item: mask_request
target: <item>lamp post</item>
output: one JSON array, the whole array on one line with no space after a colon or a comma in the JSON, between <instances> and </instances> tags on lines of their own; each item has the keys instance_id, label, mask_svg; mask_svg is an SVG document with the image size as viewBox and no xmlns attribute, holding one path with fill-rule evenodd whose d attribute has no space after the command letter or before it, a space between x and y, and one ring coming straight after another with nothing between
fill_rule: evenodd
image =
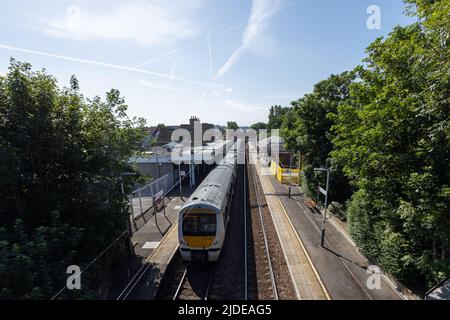
<instances>
[{"instance_id":1,"label":"lamp post","mask_svg":"<svg viewBox=\"0 0 450 320\"><path fill-rule=\"evenodd\" d=\"M318 191L319 191L325 195L325 206L323 219L323 223L321 233L321 247L325 246L324 245L325 235L325 231L327 216L327 215L328 195L330 174L331 168L314 168L314 171L319 171L328 173L327 174L326 183L326 187L325 192L322 188L318 187Z\"/></svg>"},{"instance_id":2,"label":"lamp post","mask_svg":"<svg viewBox=\"0 0 450 320\"><path fill-rule=\"evenodd\" d=\"M291 194L292 178L292 152L290 155L290 161L289 178L289 198L291 198Z\"/></svg>"},{"instance_id":3,"label":"lamp post","mask_svg":"<svg viewBox=\"0 0 450 320\"><path fill-rule=\"evenodd\" d=\"M182 198L182 187L181 172L181 161L178 165L179 177L179 184L180 198Z\"/></svg>"},{"instance_id":4,"label":"lamp post","mask_svg":"<svg viewBox=\"0 0 450 320\"><path fill-rule=\"evenodd\" d=\"M159 162L158 155L155 156L156 160L156 164L157 178L158 179L160 178L159 167Z\"/></svg>"}]
</instances>

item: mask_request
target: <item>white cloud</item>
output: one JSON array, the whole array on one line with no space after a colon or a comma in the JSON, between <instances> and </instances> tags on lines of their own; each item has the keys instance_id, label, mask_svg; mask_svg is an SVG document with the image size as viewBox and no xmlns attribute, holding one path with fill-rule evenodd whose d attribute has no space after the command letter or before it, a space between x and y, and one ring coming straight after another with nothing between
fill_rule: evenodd
<instances>
[{"instance_id":1,"label":"white cloud","mask_svg":"<svg viewBox=\"0 0 450 320\"><path fill-rule=\"evenodd\" d=\"M206 95L207 97L208 90L204 90L200 97L200 103L203 108L203 106L205 101Z\"/></svg>"},{"instance_id":2,"label":"white cloud","mask_svg":"<svg viewBox=\"0 0 450 320\"><path fill-rule=\"evenodd\" d=\"M225 102L227 106L238 110L244 112L253 112L261 110L265 110L267 108L262 107L252 106L250 106L242 102L239 102L231 99L227 99Z\"/></svg>"},{"instance_id":3,"label":"white cloud","mask_svg":"<svg viewBox=\"0 0 450 320\"><path fill-rule=\"evenodd\" d=\"M221 96L225 94L225 93L227 94L231 94L233 91L233 89L228 87L228 88L221 89L220 91L218 90L214 90L212 91L213 95L217 96Z\"/></svg>"},{"instance_id":4,"label":"white cloud","mask_svg":"<svg viewBox=\"0 0 450 320\"><path fill-rule=\"evenodd\" d=\"M212 52L210 40L211 30L207 33L207 38L206 36L208 48L209 66L209 75L211 78L212 74L213 63L212 56Z\"/></svg>"},{"instance_id":5,"label":"white cloud","mask_svg":"<svg viewBox=\"0 0 450 320\"><path fill-rule=\"evenodd\" d=\"M68 38L80 40L130 40L145 45L171 42L175 40L189 38L196 34L198 27L193 17L199 6L199 2L177 1L152 1L151 3L138 1L127 1L119 6L106 10L95 12L76 6L69 6L65 14L48 19L42 20L44 33L51 36Z\"/></svg>"},{"instance_id":6,"label":"white cloud","mask_svg":"<svg viewBox=\"0 0 450 320\"><path fill-rule=\"evenodd\" d=\"M176 61L174 61L173 60L171 69L170 74L170 76L173 78L175 78L175 71Z\"/></svg>"},{"instance_id":7,"label":"white cloud","mask_svg":"<svg viewBox=\"0 0 450 320\"><path fill-rule=\"evenodd\" d=\"M219 79L226 73L227 73L245 51L256 45L260 45L258 41L260 37L264 32L268 25L269 17L279 10L283 0L253 0L250 17L244 32L242 38L240 47L236 49L214 77L214 79Z\"/></svg>"},{"instance_id":8,"label":"white cloud","mask_svg":"<svg viewBox=\"0 0 450 320\"><path fill-rule=\"evenodd\" d=\"M155 89L168 90L172 91L176 91L185 92L186 90L186 89L179 87L178 87L167 85L156 83L151 82L144 80L139 79L138 82L140 84L147 87Z\"/></svg>"}]
</instances>

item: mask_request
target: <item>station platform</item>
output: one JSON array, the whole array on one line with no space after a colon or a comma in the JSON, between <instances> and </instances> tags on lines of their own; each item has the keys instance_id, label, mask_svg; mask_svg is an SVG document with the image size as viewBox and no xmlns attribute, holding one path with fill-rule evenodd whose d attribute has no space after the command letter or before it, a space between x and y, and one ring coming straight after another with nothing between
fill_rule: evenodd
<instances>
[{"instance_id":1,"label":"station platform","mask_svg":"<svg viewBox=\"0 0 450 320\"><path fill-rule=\"evenodd\" d=\"M165 214L163 209L159 209L157 213L155 214L152 208L148 213L149 217L145 214L135 220L134 225L137 229L133 234L132 240L136 256L137 255L143 257L148 257L159 245L163 238L176 223L178 218L178 211L188 197L187 192L183 199L178 196L174 195L165 200Z\"/></svg>"},{"instance_id":2,"label":"station platform","mask_svg":"<svg viewBox=\"0 0 450 320\"><path fill-rule=\"evenodd\" d=\"M149 266L148 271L143 274L142 284L140 284L139 289L129 299L147 300L151 300L155 299L159 286L169 263L176 252L178 245L178 223L175 222L159 243L150 256L146 260L145 264Z\"/></svg>"},{"instance_id":3,"label":"station platform","mask_svg":"<svg viewBox=\"0 0 450 320\"><path fill-rule=\"evenodd\" d=\"M327 218L324 247L320 247L321 230L323 219L323 212L319 213L313 211L304 204L305 198L300 188L292 186L292 196L288 197L288 186L280 184L272 177L269 178L288 214L295 228L299 234L315 265L333 299L346 300L394 300L405 299L400 292L391 281L380 272L374 277L374 273L376 266L372 266L369 260L361 254L347 233L343 224L335 218ZM367 284L377 277L378 286L373 287Z\"/></svg>"},{"instance_id":4,"label":"station platform","mask_svg":"<svg viewBox=\"0 0 450 320\"><path fill-rule=\"evenodd\" d=\"M330 296L326 288L308 254L300 238L296 232L287 214L274 189L270 180L271 173L267 168L263 167L256 157L256 153L253 149L249 156L253 157L252 162L255 166L273 219L285 257L298 299L303 300L329 300Z\"/></svg>"},{"instance_id":5,"label":"station platform","mask_svg":"<svg viewBox=\"0 0 450 320\"><path fill-rule=\"evenodd\" d=\"M332 218L327 220L324 247L320 247L321 231L323 220L323 214L311 211L304 203L305 198L300 188L293 185L291 197L289 197L289 187L278 182L275 177L257 160L261 181L275 224L279 226L279 234L287 260L292 262L291 274L299 289L303 288L302 282L319 282L328 299L347 300L396 300L404 298L396 286L387 277L379 273L380 277L374 273L369 261L361 254L349 237L342 222ZM292 247L291 241L293 236L288 237L287 233L294 233L301 244L301 249ZM301 278L295 260L303 261L304 273L308 280ZM373 278L378 276L377 286L371 287L366 284ZM300 291L299 299L303 299L305 294ZM311 277L311 267L315 277ZM320 299L320 291L316 293Z\"/></svg>"},{"instance_id":6,"label":"station platform","mask_svg":"<svg viewBox=\"0 0 450 320\"><path fill-rule=\"evenodd\" d=\"M108 299L149 300L154 299L160 282L171 259L178 247L178 218L179 210L184 203L189 197L191 193L195 190L196 186L190 188L184 188L182 199L175 191L165 199L165 210L159 208L156 214L151 210L133 222L135 230L133 234L132 239L135 255L121 265L117 267L113 275L115 282L111 287L108 294Z\"/></svg>"}]
</instances>

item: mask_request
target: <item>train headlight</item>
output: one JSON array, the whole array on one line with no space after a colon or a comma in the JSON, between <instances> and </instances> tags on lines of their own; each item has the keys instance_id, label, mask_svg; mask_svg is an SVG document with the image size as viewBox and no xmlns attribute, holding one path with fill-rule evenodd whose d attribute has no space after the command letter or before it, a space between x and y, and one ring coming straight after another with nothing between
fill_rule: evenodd
<instances>
[{"instance_id":1,"label":"train headlight","mask_svg":"<svg viewBox=\"0 0 450 320\"><path fill-rule=\"evenodd\" d=\"M180 240L180 245L184 246L187 244L182 240Z\"/></svg>"}]
</instances>

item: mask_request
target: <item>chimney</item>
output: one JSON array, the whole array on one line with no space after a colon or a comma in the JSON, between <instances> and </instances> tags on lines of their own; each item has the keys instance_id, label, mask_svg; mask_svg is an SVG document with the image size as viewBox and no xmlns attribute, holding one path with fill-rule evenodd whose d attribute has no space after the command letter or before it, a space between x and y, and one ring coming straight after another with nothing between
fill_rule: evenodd
<instances>
[{"instance_id":1,"label":"chimney","mask_svg":"<svg viewBox=\"0 0 450 320\"><path fill-rule=\"evenodd\" d=\"M200 121L200 119L199 119L195 116L191 116L190 121L190 126L193 127L195 122L196 121Z\"/></svg>"}]
</instances>

